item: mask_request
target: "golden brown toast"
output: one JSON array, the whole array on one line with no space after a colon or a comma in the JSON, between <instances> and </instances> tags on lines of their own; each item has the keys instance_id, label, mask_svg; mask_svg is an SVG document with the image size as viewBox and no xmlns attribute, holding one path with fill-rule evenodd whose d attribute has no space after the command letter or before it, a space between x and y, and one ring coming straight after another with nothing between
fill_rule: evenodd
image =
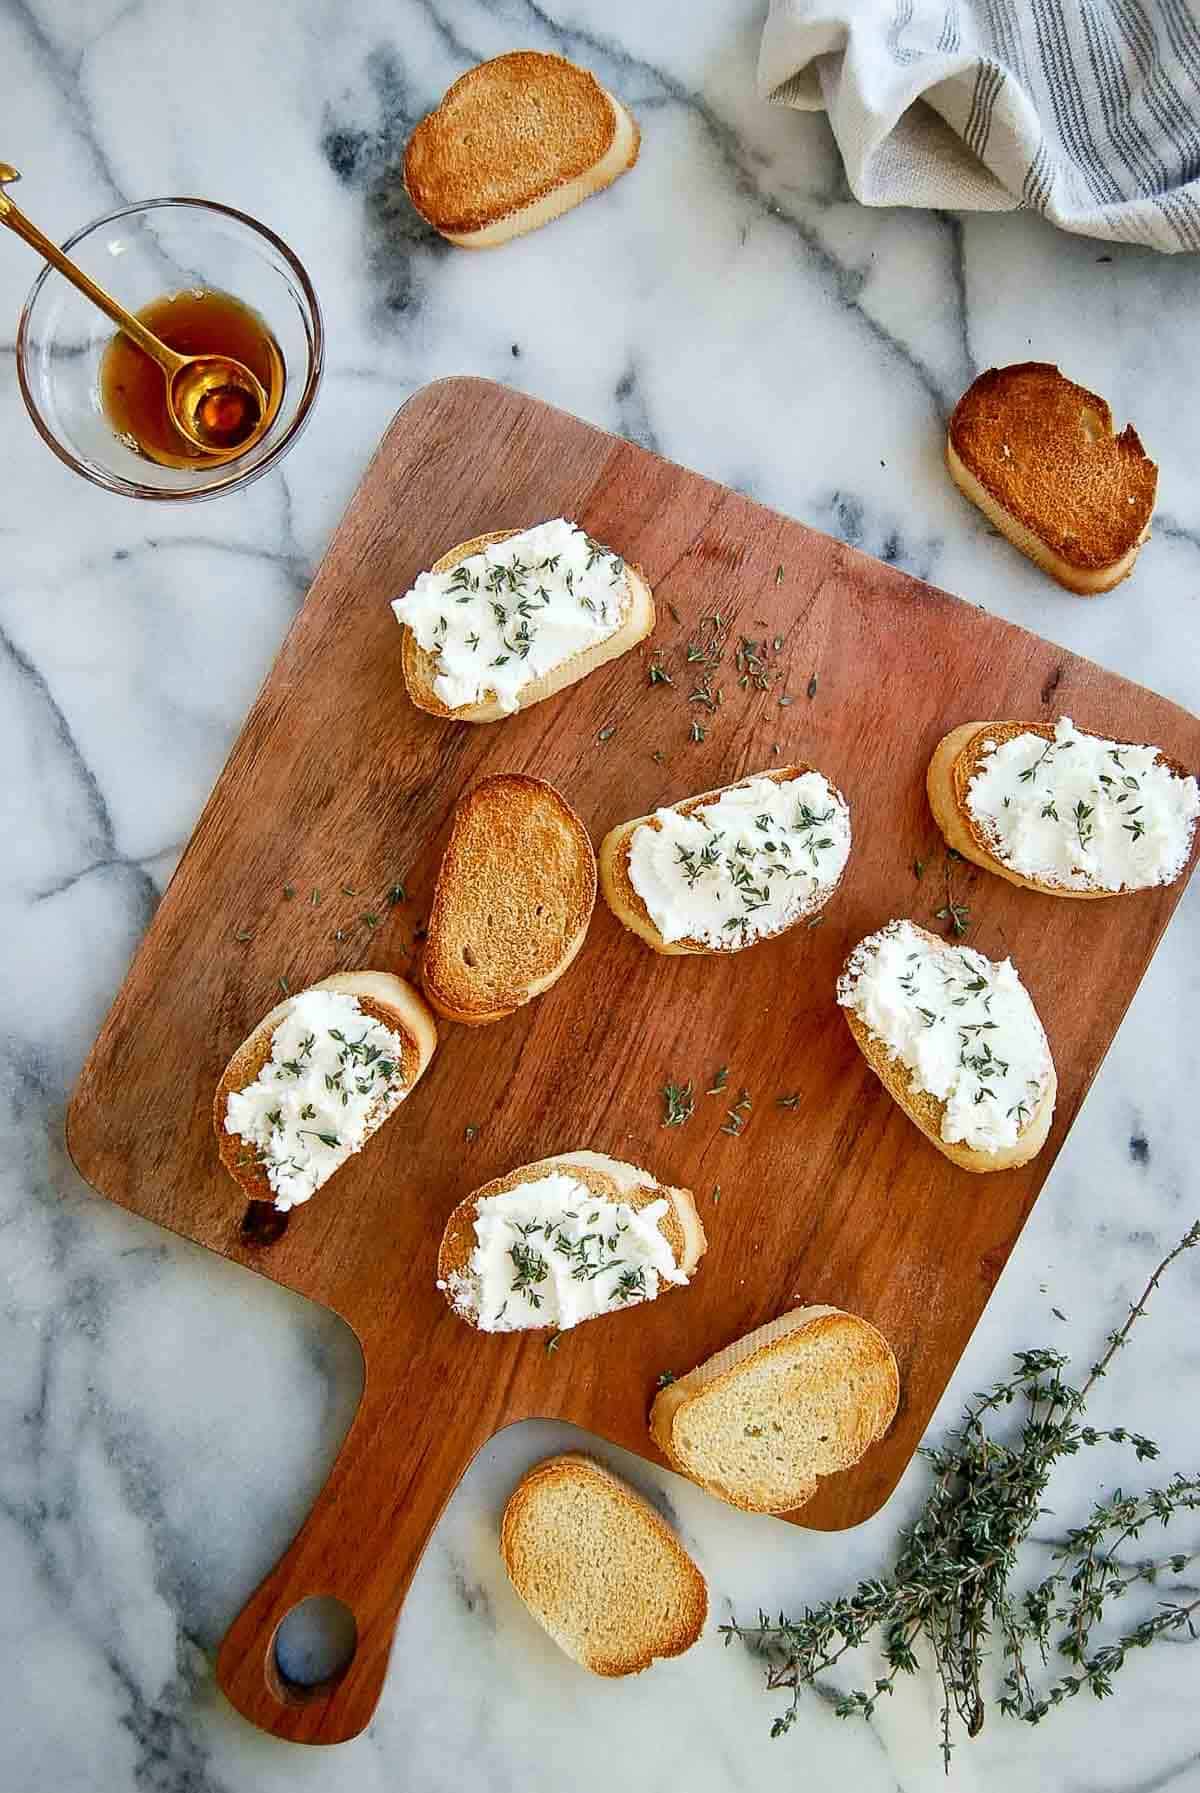
<instances>
[{"instance_id":1,"label":"golden brown toast","mask_svg":"<svg viewBox=\"0 0 1200 1793\"><path fill-rule=\"evenodd\" d=\"M1065 587L1084 596L1106 591L1127 576L1149 531L1156 495L1158 467L1148 457L1132 424L1116 435L1110 408L1103 398L1066 379L1055 365L1032 362L991 369L978 377L961 397L950 419L946 452L950 473L962 491L1014 545Z\"/></svg>"},{"instance_id":2,"label":"golden brown toast","mask_svg":"<svg viewBox=\"0 0 1200 1793\"><path fill-rule=\"evenodd\" d=\"M404 185L416 209L443 236L463 247L491 247L537 228L608 185L637 161L640 137L633 116L587 72L558 55L516 50L482 63L459 78L411 136L404 160Z\"/></svg>"},{"instance_id":3,"label":"golden brown toast","mask_svg":"<svg viewBox=\"0 0 1200 1793\"><path fill-rule=\"evenodd\" d=\"M897 1412L900 1376L888 1341L867 1321L829 1305L795 1309L738 1340L659 1392L652 1406L650 1432L672 1467L717 1497L748 1511L783 1513L802 1507L816 1492L821 1478L853 1466L887 1430Z\"/></svg>"},{"instance_id":4,"label":"golden brown toast","mask_svg":"<svg viewBox=\"0 0 1200 1793\"><path fill-rule=\"evenodd\" d=\"M435 888L421 970L423 991L436 1012L467 1025L480 1025L503 1018L550 987L570 965L584 942L596 894L596 861L586 829L561 794L545 781L523 774L499 774L483 780L458 803Z\"/></svg>"},{"instance_id":5,"label":"golden brown toast","mask_svg":"<svg viewBox=\"0 0 1200 1793\"><path fill-rule=\"evenodd\" d=\"M582 1452L570 1452L539 1462L522 1478L506 1505L501 1526L501 1555L512 1584L535 1618L565 1653L597 1675L620 1676L641 1672L655 1660L681 1655L699 1638L707 1618L708 1596L703 1576L672 1530L649 1503L622 1479Z\"/></svg>"}]
</instances>

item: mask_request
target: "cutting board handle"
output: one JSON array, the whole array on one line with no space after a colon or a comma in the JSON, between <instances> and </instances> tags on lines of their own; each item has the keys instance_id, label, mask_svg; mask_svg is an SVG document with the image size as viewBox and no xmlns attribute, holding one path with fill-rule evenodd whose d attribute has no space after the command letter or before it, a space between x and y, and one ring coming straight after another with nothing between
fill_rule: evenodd
<instances>
[{"instance_id":1,"label":"cutting board handle","mask_svg":"<svg viewBox=\"0 0 1200 1793\"><path fill-rule=\"evenodd\" d=\"M216 1664L217 1683L235 1708L254 1725L288 1741L328 1744L350 1740L366 1728L380 1697L400 1608L425 1546L445 1504L486 1435L439 1424L428 1402L411 1405L381 1387L373 1400L368 1371L368 1387L329 1478L299 1533L238 1614L221 1643ZM276 1635L288 1613L310 1596L334 1596L353 1614L357 1633L354 1655L340 1673L313 1687L286 1682L276 1662Z\"/></svg>"}]
</instances>

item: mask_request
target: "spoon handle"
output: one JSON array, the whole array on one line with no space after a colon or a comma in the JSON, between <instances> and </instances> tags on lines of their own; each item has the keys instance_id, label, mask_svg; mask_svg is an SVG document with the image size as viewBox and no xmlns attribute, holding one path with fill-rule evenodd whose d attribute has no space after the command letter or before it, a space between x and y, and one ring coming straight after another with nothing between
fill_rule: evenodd
<instances>
[{"instance_id":1,"label":"spoon handle","mask_svg":"<svg viewBox=\"0 0 1200 1793\"><path fill-rule=\"evenodd\" d=\"M170 377L186 359L168 348L131 313L114 299L73 262L30 220L24 215L3 190L3 180L16 171L0 163L0 221L42 256L106 315Z\"/></svg>"}]
</instances>

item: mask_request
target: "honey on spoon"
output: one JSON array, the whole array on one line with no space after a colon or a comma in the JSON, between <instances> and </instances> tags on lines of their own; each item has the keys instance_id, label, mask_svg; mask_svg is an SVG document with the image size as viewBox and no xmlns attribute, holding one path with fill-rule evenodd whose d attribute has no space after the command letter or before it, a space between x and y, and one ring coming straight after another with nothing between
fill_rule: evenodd
<instances>
[{"instance_id":1,"label":"honey on spoon","mask_svg":"<svg viewBox=\"0 0 1200 1793\"><path fill-rule=\"evenodd\" d=\"M163 296L135 314L126 309L71 260L17 208L3 189L20 178L16 169L0 161L0 222L29 244L119 327L105 354L100 379L102 401L118 434L152 461L180 467L231 460L254 445L268 430L283 397L284 369L281 353L262 320L248 307L224 293L190 292ZM163 317L172 342L161 333ZM247 359L234 354L235 342Z\"/></svg>"}]
</instances>

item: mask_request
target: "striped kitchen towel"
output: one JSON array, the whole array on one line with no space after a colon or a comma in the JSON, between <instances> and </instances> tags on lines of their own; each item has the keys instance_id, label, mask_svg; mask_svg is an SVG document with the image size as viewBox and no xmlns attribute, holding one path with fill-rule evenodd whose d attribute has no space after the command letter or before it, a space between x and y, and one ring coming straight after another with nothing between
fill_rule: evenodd
<instances>
[{"instance_id":1,"label":"striped kitchen towel","mask_svg":"<svg viewBox=\"0 0 1200 1793\"><path fill-rule=\"evenodd\" d=\"M1173 252L1200 249L1200 23L1192 0L771 0L759 64L759 86L772 103L828 113L853 192L862 203L975 210L1035 209L1066 231Z\"/></svg>"}]
</instances>

